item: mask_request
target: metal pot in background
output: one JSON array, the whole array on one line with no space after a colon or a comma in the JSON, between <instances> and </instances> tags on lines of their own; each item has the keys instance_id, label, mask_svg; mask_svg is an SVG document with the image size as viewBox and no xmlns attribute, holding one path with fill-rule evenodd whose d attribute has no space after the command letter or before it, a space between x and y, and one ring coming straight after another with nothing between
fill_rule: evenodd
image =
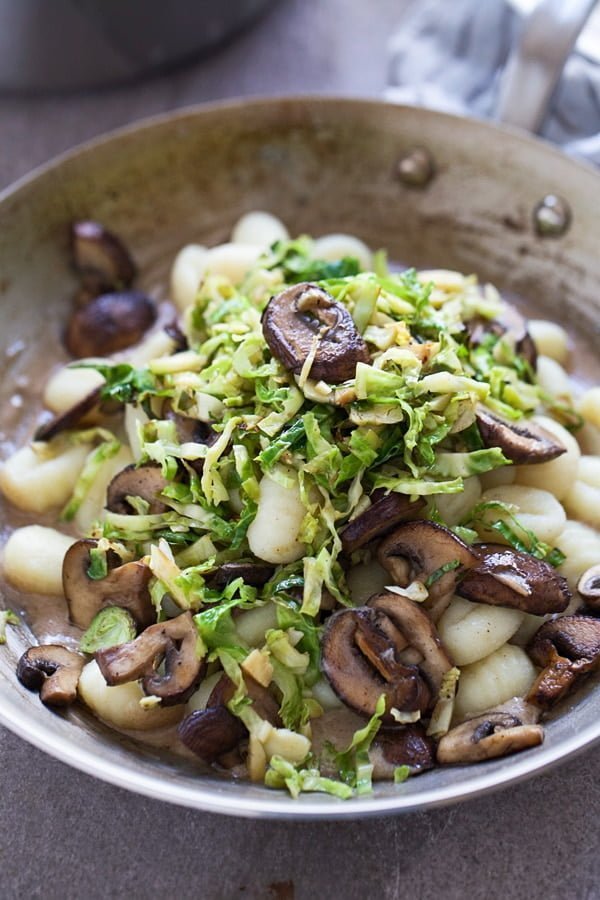
<instances>
[{"instance_id":1,"label":"metal pot in background","mask_svg":"<svg viewBox=\"0 0 600 900\"><path fill-rule=\"evenodd\" d=\"M271 4L272 0L133 0L0 0L0 90L38 91L96 87L116 83L175 65L209 50L251 23Z\"/></svg>"}]
</instances>

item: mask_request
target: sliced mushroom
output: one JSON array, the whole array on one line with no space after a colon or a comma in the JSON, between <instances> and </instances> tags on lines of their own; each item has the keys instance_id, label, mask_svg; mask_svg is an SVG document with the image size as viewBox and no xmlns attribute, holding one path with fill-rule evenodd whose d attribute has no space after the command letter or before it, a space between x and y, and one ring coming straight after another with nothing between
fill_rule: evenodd
<instances>
[{"instance_id":1,"label":"sliced mushroom","mask_svg":"<svg viewBox=\"0 0 600 900\"><path fill-rule=\"evenodd\" d=\"M407 765L411 775L415 775L435 767L435 752L433 739L426 736L423 726L415 724L394 728L381 728L371 746L369 754L370 760L374 766L374 778L393 778L395 767Z\"/></svg>"},{"instance_id":2,"label":"sliced mushroom","mask_svg":"<svg viewBox=\"0 0 600 900\"><path fill-rule=\"evenodd\" d=\"M530 689L528 700L543 709L548 709L560 700L580 677L600 667L600 619L588 616L571 615L558 618L544 623L534 636L527 649L533 661L544 668Z\"/></svg>"},{"instance_id":3,"label":"sliced mushroom","mask_svg":"<svg viewBox=\"0 0 600 900\"><path fill-rule=\"evenodd\" d=\"M252 701L253 708L260 717L276 727L280 727L282 723L279 712L279 705L268 689L261 685L247 673L243 674L248 695ZM221 706L225 707L235 692L235 686L225 673L214 687L208 699L207 707Z\"/></svg>"},{"instance_id":4,"label":"sliced mushroom","mask_svg":"<svg viewBox=\"0 0 600 900\"><path fill-rule=\"evenodd\" d=\"M566 448L556 440L555 436L538 425L528 420L510 421L500 416L486 407L478 405L476 412L476 420L484 447L499 447L506 458L517 464L536 464L554 459L566 452Z\"/></svg>"},{"instance_id":5,"label":"sliced mushroom","mask_svg":"<svg viewBox=\"0 0 600 900\"><path fill-rule=\"evenodd\" d=\"M218 567L211 577L211 583L216 587L224 587L233 581L238 578L242 578L245 583L252 586L261 587L265 585L274 574L275 568L267 563L240 560L242 561L228 562L223 564Z\"/></svg>"},{"instance_id":6,"label":"sliced mushroom","mask_svg":"<svg viewBox=\"0 0 600 900\"><path fill-rule=\"evenodd\" d=\"M455 589L458 594L471 601L518 609L531 614L542 615L564 611L571 600L571 594L566 580L551 565L528 554L508 547L478 545L483 556L479 564L466 573Z\"/></svg>"},{"instance_id":7,"label":"sliced mushroom","mask_svg":"<svg viewBox=\"0 0 600 900\"><path fill-rule=\"evenodd\" d=\"M156 309L153 303L145 294L135 291L101 294L84 307L75 310L71 316L65 337L65 341L68 351L77 358L109 355L137 343L156 318Z\"/></svg>"},{"instance_id":8,"label":"sliced mushroom","mask_svg":"<svg viewBox=\"0 0 600 900\"><path fill-rule=\"evenodd\" d=\"M111 551L107 552L108 573L106 577L101 579L92 579L88 574L91 562L90 551L98 547L98 541L88 539L78 541L71 546L64 557L62 572L64 594L68 604L71 622L81 628L86 630L101 607L116 606L127 609L142 628L150 624L156 619L149 592L150 570L141 560L119 565L120 559L117 554Z\"/></svg>"},{"instance_id":9,"label":"sliced mushroom","mask_svg":"<svg viewBox=\"0 0 600 900\"><path fill-rule=\"evenodd\" d=\"M524 750L542 744L544 737L544 731L542 726L535 724L539 712L518 697L506 703L471 719L452 729L440 740L437 752L437 761L441 764L455 764L476 762L503 756Z\"/></svg>"},{"instance_id":10,"label":"sliced mushroom","mask_svg":"<svg viewBox=\"0 0 600 900\"><path fill-rule=\"evenodd\" d=\"M425 675L430 686L433 702L436 701L444 675L453 666L453 662L443 647L436 629L429 615L417 604L407 598L391 592L384 592L370 599L367 606L382 612L403 635L408 645L418 651L422 657L418 667Z\"/></svg>"},{"instance_id":11,"label":"sliced mushroom","mask_svg":"<svg viewBox=\"0 0 600 900\"><path fill-rule=\"evenodd\" d=\"M416 666L404 666L397 660L393 643L381 635L379 645L366 635L361 617L370 614L375 621L374 611L362 607L357 610L345 609L333 614L328 620L323 634L321 668L335 692L346 705L362 715L369 716L374 714L378 699L384 693L386 697L386 712L383 720L392 723L391 708L408 711L426 707L430 700L430 693ZM374 620L371 629L377 629Z\"/></svg>"},{"instance_id":12,"label":"sliced mushroom","mask_svg":"<svg viewBox=\"0 0 600 900\"><path fill-rule=\"evenodd\" d=\"M103 289L129 287L136 275L136 267L128 251L120 239L97 222L91 221L74 222L71 228L71 243L74 264L85 285L93 289L96 285Z\"/></svg>"},{"instance_id":13,"label":"sliced mushroom","mask_svg":"<svg viewBox=\"0 0 600 900\"><path fill-rule=\"evenodd\" d=\"M412 517L425 506L424 500L420 499L413 502L410 497L392 492L386 494L385 490L381 489L375 491L371 496L371 506L346 525L340 533L343 548L346 553L352 553L371 541L388 533L399 523Z\"/></svg>"},{"instance_id":14,"label":"sliced mushroom","mask_svg":"<svg viewBox=\"0 0 600 900\"><path fill-rule=\"evenodd\" d=\"M288 370L300 375L307 358L313 352L315 339L319 339L318 344L310 370L310 378L338 383L354 377L358 361L369 363L370 357L366 344L357 330L348 310L324 290L313 284L305 282L290 287L271 299L263 314L262 324L264 337L272 353Z\"/></svg>"},{"instance_id":15,"label":"sliced mushroom","mask_svg":"<svg viewBox=\"0 0 600 900\"><path fill-rule=\"evenodd\" d=\"M134 509L128 501L126 497L138 497L149 503L148 513L153 514L164 513L170 508L158 499L167 484L160 466L149 463L141 466L133 464L127 466L115 475L108 486L106 508L112 512L126 515L135 513Z\"/></svg>"},{"instance_id":16,"label":"sliced mushroom","mask_svg":"<svg viewBox=\"0 0 600 900\"><path fill-rule=\"evenodd\" d=\"M186 702L196 688L206 669L206 662L199 658L197 651L198 635L191 612L186 612L170 620L149 627L133 641L114 647L99 650L94 656L108 685L117 685L141 679L142 687L146 694L160 697L163 705L168 706ZM158 668L164 661L164 672Z\"/></svg>"},{"instance_id":17,"label":"sliced mushroom","mask_svg":"<svg viewBox=\"0 0 600 900\"><path fill-rule=\"evenodd\" d=\"M595 610L600 609L600 564L597 564L586 571L580 578L577 584L577 591L588 606Z\"/></svg>"},{"instance_id":18,"label":"sliced mushroom","mask_svg":"<svg viewBox=\"0 0 600 900\"><path fill-rule=\"evenodd\" d=\"M54 437L60 432L77 427L82 419L88 414L99 407L100 403L101 389L100 385L80 400L80 401L64 412L51 418L48 422L40 426L35 432L34 439L40 441L47 441Z\"/></svg>"},{"instance_id":19,"label":"sliced mushroom","mask_svg":"<svg viewBox=\"0 0 600 900\"><path fill-rule=\"evenodd\" d=\"M182 720L177 729L179 738L184 745L208 764L215 762L221 756L237 747L241 740L247 736L247 730L241 721L230 713L226 707L219 705L196 711Z\"/></svg>"},{"instance_id":20,"label":"sliced mushroom","mask_svg":"<svg viewBox=\"0 0 600 900\"><path fill-rule=\"evenodd\" d=\"M465 571L478 564L480 558L470 548L447 528L427 520L416 520L399 525L379 546L378 557L380 564L390 573L396 584L406 586L412 579L417 578L426 583L428 579L447 565L454 567L441 575L429 585L429 602L439 607L436 612L441 615L443 604L449 602L459 579Z\"/></svg>"},{"instance_id":21,"label":"sliced mushroom","mask_svg":"<svg viewBox=\"0 0 600 900\"><path fill-rule=\"evenodd\" d=\"M29 690L39 691L41 702L53 706L65 706L74 702L77 696L77 686L81 672L85 663L85 657L60 645L48 645L32 646L20 657L16 672L18 680Z\"/></svg>"}]
</instances>

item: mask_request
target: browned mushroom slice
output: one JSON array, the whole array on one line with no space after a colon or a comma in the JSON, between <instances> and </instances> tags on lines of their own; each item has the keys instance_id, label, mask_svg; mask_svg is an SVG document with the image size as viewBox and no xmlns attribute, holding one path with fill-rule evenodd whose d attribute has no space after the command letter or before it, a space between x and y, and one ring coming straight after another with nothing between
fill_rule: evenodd
<instances>
[{"instance_id":1,"label":"browned mushroom slice","mask_svg":"<svg viewBox=\"0 0 600 900\"><path fill-rule=\"evenodd\" d=\"M40 441L47 441L54 437L60 432L77 427L82 419L91 412L99 408L101 391L100 385L63 413L52 417L48 422L40 426L35 432L34 439Z\"/></svg>"},{"instance_id":2,"label":"browned mushroom slice","mask_svg":"<svg viewBox=\"0 0 600 900\"><path fill-rule=\"evenodd\" d=\"M577 583L577 590L580 595L587 605L593 609L600 609L600 563L585 571Z\"/></svg>"},{"instance_id":3,"label":"browned mushroom slice","mask_svg":"<svg viewBox=\"0 0 600 900\"><path fill-rule=\"evenodd\" d=\"M279 712L279 705L268 689L261 685L247 673L243 674L248 695L252 701L253 708L260 717L276 727L280 727L282 723ZM225 706L233 696L235 692L235 686L228 676L224 674L214 687L208 699L207 707Z\"/></svg>"},{"instance_id":4,"label":"browned mushroom slice","mask_svg":"<svg viewBox=\"0 0 600 900\"><path fill-rule=\"evenodd\" d=\"M580 677L600 667L600 619L588 616L573 615L561 617L543 624L534 636L527 649L533 661L544 668L529 691L528 700L543 709L548 709L560 700Z\"/></svg>"},{"instance_id":5,"label":"browned mushroom slice","mask_svg":"<svg viewBox=\"0 0 600 900\"><path fill-rule=\"evenodd\" d=\"M479 551L485 553L479 565L467 572L457 586L456 591L459 595L471 601L512 608L539 615L564 611L570 602L571 596L566 580L549 564L526 553L507 547L493 546L492 551Z\"/></svg>"},{"instance_id":6,"label":"browned mushroom slice","mask_svg":"<svg viewBox=\"0 0 600 900\"><path fill-rule=\"evenodd\" d=\"M20 657L16 673L19 680L27 689L39 691L41 702L53 706L65 706L74 702L77 696L77 685L85 660L83 656L60 645L49 645L32 646Z\"/></svg>"},{"instance_id":7,"label":"browned mushroom slice","mask_svg":"<svg viewBox=\"0 0 600 900\"><path fill-rule=\"evenodd\" d=\"M321 668L335 692L346 705L365 716L373 716L379 696L386 695L386 712L383 720L394 723L390 712L392 708L413 710L421 697L430 696L415 666L402 666L396 658L391 642L385 642L384 657L377 666L372 664L377 658L377 648L373 648L372 652L365 654L364 649L367 642L364 634L359 631L359 617L357 610L345 609L334 614L328 619L322 639L322 651Z\"/></svg>"},{"instance_id":8,"label":"browned mushroom slice","mask_svg":"<svg viewBox=\"0 0 600 900\"><path fill-rule=\"evenodd\" d=\"M108 685L117 685L141 679L144 692L160 698L164 707L186 702L196 688L206 669L206 662L197 656L198 635L191 613L186 612L170 620L150 626L134 640L121 645L96 651L95 658ZM158 668L164 661L164 672Z\"/></svg>"},{"instance_id":9,"label":"browned mushroom slice","mask_svg":"<svg viewBox=\"0 0 600 900\"><path fill-rule=\"evenodd\" d=\"M435 626L428 614L410 599L391 592L384 592L368 600L368 607L382 612L403 635L408 645L416 649L422 657L418 667L426 677L430 687L433 703L437 698L444 675L453 666L453 662L443 647Z\"/></svg>"},{"instance_id":10,"label":"browned mushroom slice","mask_svg":"<svg viewBox=\"0 0 600 900\"><path fill-rule=\"evenodd\" d=\"M86 539L78 541L69 548L64 558L62 572L64 594L68 604L71 621L80 628L86 629L100 609L107 606L118 606L128 610L140 626L144 627L156 619L149 592L150 569L139 560L119 565L120 559L116 553L109 551L107 555L108 573L105 578L94 579L88 574L91 562L90 551L98 546L98 541Z\"/></svg>"},{"instance_id":11,"label":"browned mushroom slice","mask_svg":"<svg viewBox=\"0 0 600 900\"><path fill-rule=\"evenodd\" d=\"M530 365L534 371L537 363L537 351L533 340L527 329L527 321L516 308L505 302L499 317L491 321L480 318L475 319L468 323L469 338L470 344L474 346L480 344L485 336L489 334L497 335L498 337L507 336L513 344L516 352L524 358Z\"/></svg>"},{"instance_id":12,"label":"browned mushroom slice","mask_svg":"<svg viewBox=\"0 0 600 900\"><path fill-rule=\"evenodd\" d=\"M434 742L432 738L426 736L423 726L415 724L394 728L381 728L371 746L369 754L370 760L374 764L373 778L393 778L394 770L400 766L408 766L411 775L415 775L435 767L435 757Z\"/></svg>"},{"instance_id":13,"label":"browned mushroom slice","mask_svg":"<svg viewBox=\"0 0 600 900\"><path fill-rule=\"evenodd\" d=\"M416 520L399 525L380 545L378 552L379 563L390 573L396 584L406 586L411 578L417 578L425 582L437 573L442 573L429 586L429 595L431 603L435 603L442 597L450 598L461 575L479 562L479 557L462 541L446 528L427 520ZM443 572L444 566L453 566L448 571Z\"/></svg>"},{"instance_id":14,"label":"browned mushroom slice","mask_svg":"<svg viewBox=\"0 0 600 900\"><path fill-rule=\"evenodd\" d=\"M410 497L392 492L386 494L385 490L381 489L375 491L371 496L372 501L371 506L346 525L340 533L343 548L346 553L352 553L371 541L388 533L399 523L413 516L425 506L424 500L420 499L413 502Z\"/></svg>"},{"instance_id":15,"label":"browned mushroom slice","mask_svg":"<svg viewBox=\"0 0 600 900\"><path fill-rule=\"evenodd\" d=\"M369 352L347 309L324 290L313 284L305 282L290 287L271 299L263 314L262 324L264 337L272 353L287 369L299 375L307 359L313 350L315 339L320 338L310 370L310 378L338 383L354 377L357 363L370 361Z\"/></svg>"},{"instance_id":16,"label":"browned mushroom slice","mask_svg":"<svg viewBox=\"0 0 600 900\"><path fill-rule=\"evenodd\" d=\"M210 579L212 584L216 587L224 587L233 581L238 578L242 578L245 583L252 586L261 587L265 585L273 575L275 570L274 566L264 563L252 561L243 561L228 562L220 565L212 575Z\"/></svg>"},{"instance_id":17,"label":"browned mushroom slice","mask_svg":"<svg viewBox=\"0 0 600 900\"><path fill-rule=\"evenodd\" d=\"M466 721L452 729L440 740L437 752L437 761L441 764L456 764L477 762L511 754L539 745L543 742L544 734L542 726L536 724L538 712L532 706L516 698L509 702Z\"/></svg>"},{"instance_id":18,"label":"browned mushroom slice","mask_svg":"<svg viewBox=\"0 0 600 900\"><path fill-rule=\"evenodd\" d=\"M230 713L225 707L219 705L196 711L182 720L177 729L178 735L184 745L208 764L215 762L224 754L234 749L247 734L247 730L241 721Z\"/></svg>"},{"instance_id":19,"label":"browned mushroom slice","mask_svg":"<svg viewBox=\"0 0 600 900\"><path fill-rule=\"evenodd\" d=\"M74 264L85 285L98 286L105 289L112 288L128 287L135 277L136 267L129 253L120 239L97 222L91 221L74 222L71 228L71 243Z\"/></svg>"},{"instance_id":20,"label":"browned mushroom slice","mask_svg":"<svg viewBox=\"0 0 600 900\"><path fill-rule=\"evenodd\" d=\"M106 508L112 512L126 515L135 513L135 510L128 501L126 497L138 497L146 501L149 505L148 513L153 514L164 513L170 508L158 498L168 483L164 478L160 466L149 463L141 466L133 464L127 466L115 475L108 486Z\"/></svg>"},{"instance_id":21,"label":"browned mushroom slice","mask_svg":"<svg viewBox=\"0 0 600 900\"><path fill-rule=\"evenodd\" d=\"M487 447L497 447L501 449L505 457L517 464L536 464L554 459L566 452L566 448L558 442L554 435L529 420L510 421L479 404L476 411L476 419L483 444Z\"/></svg>"},{"instance_id":22,"label":"browned mushroom slice","mask_svg":"<svg viewBox=\"0 0 600 900\"><path fill-rule=\"evenodd\" d=\"M95 298L84 307L75 310L70 318L65 337L65 341L68 351L77 358L109 355L137 343L156 319L156 309L153 303L145 294L135 291L103 294Z\"/></svg>"}]
</instances>

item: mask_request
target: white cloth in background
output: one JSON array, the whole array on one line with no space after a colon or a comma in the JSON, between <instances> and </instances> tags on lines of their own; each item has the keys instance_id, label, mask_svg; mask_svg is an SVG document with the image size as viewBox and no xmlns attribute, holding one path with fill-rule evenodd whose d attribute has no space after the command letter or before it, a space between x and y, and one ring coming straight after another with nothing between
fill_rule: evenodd
<instances>
[{"instance_id":1,"label":"white cloth in background","mask_svg":"<svg viewBox=\"0 0 600 900\"><path fill-rule=\"evenodd\" d=\"M421 0L404 18L398 31L391 39L387 99L397 102L419 105L464 115L494 118L500 77L519 33L523 17L505 0ZM600 164L600 66L574 51L569 59L541 131L543 137L560 145L565 151Z\"/></svg>"}]
</instances>

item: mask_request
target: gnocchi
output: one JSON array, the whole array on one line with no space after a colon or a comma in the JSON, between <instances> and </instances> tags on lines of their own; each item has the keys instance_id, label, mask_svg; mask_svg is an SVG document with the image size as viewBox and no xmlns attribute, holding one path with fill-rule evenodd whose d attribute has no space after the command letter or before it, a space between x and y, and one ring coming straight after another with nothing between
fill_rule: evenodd
<instances>
[{"instance_id":1,"label":"gnocchi","mask_svg":"<svg viewBox=\"0 0 600 900\"><path fill-rule=\"evenodd\" d=\"M59 449L47 444L35 444L26 446L15 452L4 464L0 470L0 488L6 497L18 508L30 512L41 514L66 503L71 495L91 447L86 444L76 444Z\"/></svg>"},{"instance_id":2,"label":"gnocchi","mask_svg":"<svg viewBox=\"0 0 600 900\"><path fill-rule=\"evenodd\" d=\"M518 630L523 620L524 613L518 610L492 606L481 603L474 603L459 597L455 596L437 624L439 635L456 665L460 667L469 665L488 656L507 642Z\"/></svg>"},{"instance_id":3,"label":"gnocchi","mask_svg":"<svg viewBox=\"0 0 600 900\"><path fill-rule=\"evenodd\" d=\"M76 539L52 528L36 525L30 525L16 529L10 536L4 548L2 564L4 575L13 586L26 593L36 593L62 597L63 591L62 568L65 554Z\"/></svg>"},{"instance_id":4,"label":"gnocchi","mask_svg":"<svg viewBox=\"0 0 600 900\"><path fill-rule=\"evenodd\" d=\"M509 644L505 644L488 656L464 667L461 671L455 704L454 714L457 720L491 709L512 698L526 696L537 675L537 671L526 652L522 648Z\"/></svg>"},{"instance_id":5,"label":"gnocchi","mask_svg":"<svg viewBox=\"0 0 600 900\"><path fill-rule=\"evenodd\" d=\"M522 526L532 532L541 540L549 544L555 543L566 522L566 513L554 495L547 490L513 484L487 490L482 494L481 503L498 502L514 509L514 513L506 512L501 509L492 508L483 514L483 521L488 523L500 519L513 526L515 517ZM502 543L505 539L496 532L486 529L485 525L478 526L481 539L492 540Z\"/></svg>"},{"instance_id":6,"label":"gnocchi","mask_svg":"<svg viewBox=\"0 0 600 900\"><path fill-rule=\"evenodd\" d=\"M575 481L579 460L581 454L579 446L575 437L557 422L546 416L535 416L533 421L557 438L566 449L565 453L555 459L544 463L533 465L517 466L517 482L521 485L525 485L551 492L557 500L563 500Z\"/></svg>"}]
</instances>

